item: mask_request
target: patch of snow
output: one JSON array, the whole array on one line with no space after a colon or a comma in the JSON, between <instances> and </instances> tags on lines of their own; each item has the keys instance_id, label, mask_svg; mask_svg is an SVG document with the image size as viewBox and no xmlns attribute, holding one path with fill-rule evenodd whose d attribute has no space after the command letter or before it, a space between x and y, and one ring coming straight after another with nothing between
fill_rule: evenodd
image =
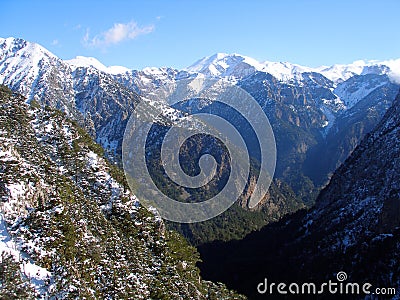
<instances>
[{"instance_id":1,"label":"patch of snow","mask_svg":"<svg viewBox=\"0 0 400 300\"><path fill-rule=\"evenodd\" d=\"M15 261L20 263L21 270L29 279L35 290L41 294L45 293L46 287L46 282L49 283L52 278L52 274L46 269L37 265L29 259L26 255L19 250L17 246L8 233L7 228L3 215L0 212L0 253L7 253L11 255Z\"/></svg>"},{"instance_id":2,"label":"patch of snow","mask_svg":"<svg viewBox=\"0 0 400 300\"><path fill-rule=\"evenodd\" d=\"M8 161L12 161L16 159L15 158L12 152L12 148L10 146L6 151L2 150L0 150L0 160L4 162Z\"/></svg>"},{"instance_id":3,"label":"patch of snow","mask_svg":"<svg viewBox=\"0 0 400 300\"><path fill-rule=\"evenodd\" d=\"M26 193L26 188L24 184L20 183L15 183L11 184L6 184L6 188L7 188L10 194L11 199L17 199L25 195Z\"/></svg>"},{"instance_id":4,"label":"patch of snow","mask_svg":"<svg viewBox=\"0 0 400 300\"><path fill-rule=\"evenodd\" d=\"M344 103L344 104L348 109L352 107L369 94L376 89L386 84L385 80L377 83L378 84L373 84L376 82L367 81L357 84L357 86L349 85L346 84L340 85L333 91Z\"/></svg>"},{"instance_id":5,"label":"patch of snow","mask_svg":"<svg viewBox=\"0 0 400 300\"><path fill-rule=\"evenodd\" d=\"M266 61L262 64L264 64L262 71L268 73L272 75L279 80L283 82L286 82L295 79L301 79L301 74L305 72L312 72L313 70L314 69L286 62L272 62Z\"/></svg>"},{"instance_id":6,"label":"patch of snow","mask_svg":"<svg viewBox=\"0 0 400 300\"><path fill-rule=\"evenodd\" d=\"M326 136L332 127L335 121L335 116L332 112L326 105L323 105L319 107L323 113L326 117L326 120L324 126L323 124L323 129L322 133L325 138ZM322 101L324 102L324 98Z\"/></svg>"},{"instance_id":7,"label":"patch of snow","mask_svg":"<svg viewBox=\"0 0 400 300\"><path fill-rule=\"evenodd\" d=\"M50 122L49 124L45 125L45 132L46 132L50 133L53 128L53 124Z\"/></svg>"},{"instance_id":8,"label":"patch of snow","mask_svg":"<svg viewBox=\"0 0 400 300\"><path fill-rule=\"evenodd\" d=\"M93 168L94 169L98 168L99 164L99 158L97 154L92 151L91 151L86 154L86 155L88 159L88 163L89 167Z\"/></svg>"},{"instance_id":9,"label":"patch of snow","mask_svg":"<svg viewBox=\"0 0 400 300\"><path fill-rule=\"evenodd\" d=\"M55 206L52 210L52 212L54 212L56 214L61 214L64 210L64 209L63 205L59 205Z\"/></svg>"}]
</instances>

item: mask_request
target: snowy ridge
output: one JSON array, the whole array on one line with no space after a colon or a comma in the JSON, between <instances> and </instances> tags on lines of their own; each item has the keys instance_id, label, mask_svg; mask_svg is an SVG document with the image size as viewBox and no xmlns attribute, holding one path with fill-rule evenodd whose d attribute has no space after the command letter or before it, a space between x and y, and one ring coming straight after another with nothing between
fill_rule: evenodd
<instances>
[{"instance_id":1,"label":"snowy ridge","mask_svg":"<svg viewBox=\"0 0 400 300\"><path fill-rule=\"evenodd\" d=\"M95 58L91 57L77 56L76 58L69 60L64 61L72 67L72 68L85 67L85 68L92 67L100 71L110 74L114 75L123 73L131 71L131 70L125 67L121 66L113 66L107 67Z\"/></svg>"},{"instance_id":2,"label":"snowy ridge","mask_svg":"<svg viewBox=\"0 0 400 300\"><path fill-rule=\"evenodd\" d=\"M314 72L314 69L302 66L296 64L292 64L287 62L272 62L266 61L262 64L264 65L262 71L268 73L272 75L279 80L285 82L289 81L294 79L301 80L301 74L307 72Z\"/></svg>"},{"instance_id":3,"label":"snowy ridge","mask_svg":"<svg viewBox=\"0 0 400 300\"><path fill-rule=\"evenodd\" d=\"M372 60L368 61L359 60L349 64L337 64L330 66L322 66L314 68L286 62L274 62L268 61L260 62L250 57L238 54L217 53L211 56L204 57L181 71L189 73L199 73L213 77L225 77L242 78L258 71L269 73L281 81L289 81L295 79L301 79L301 74L307 72L315 72L321 74L336 83L346 80L355 75L376 74L388 74L393 81L400 82L400 59L396 59L383 61ZM34 78L38 75L40 68L39 64L44 59L54 59L62 61L50 52L38 44L29 42L20 39L9 37L11 38L0 38L0 50L2 54L0 57L0 64L5 66L0 74L0 81L6 80L11 81L21 79L22 75ZM106 66L93 57L76 56L76 58L63 61L67 65L73 70L79 67L87 68L92 67L98 70L111 75L117 75L134 71L123 66ZM165 74L167 68L146 67L141 71L147 75L158 75Z\"/></svg>"},{"instance_id":4,"label":"snowy ridge","mask_svg":"<svg viewBox=\"0 0 400 300\"><path fill-rule=\"evenodd\" d=\"M400 59L381 61L373 60L367 61L359 60L349 64L336 64L332 66L322 66L314 68L286 62L274 62L268 61L260 62L250 57L238 54L217 53L211 56L205 57L183 70L192 73L200 73L214 77L227 77L231 76L238 77L243 77L259 71L271 74L280 81L287 82L293 80L301 80L301 73L312 72L321 74L335 83L339 83L348 79L355 75L378 74L387 74L395 81L400 82Z\"/></svg>"},{"instance_id":5,"label":"snowy ridge","mask_svg":"<svg viewBox=\"0 0 400 300\"><path fill-rule=\"evenodd\" d=\"M263 69L263 65L252 58L243 55L235 54L218 53L211 56L201 59L184 70L193 73L201 73L213 77L227 77L231 76L238 77L243 77L251 74L256 71L260 71Z\"/></svg>"},{"instance_id":6,"label":"snowy ridge","mask_svg":"<svg viewBox=\"0 0 400 300\"><path fill-rule=\"evenodd\" d=\"M41 71L46 61L53 60L59 60L56 56L41 46L35 43L31 43L21 39L10 38L4 39L0 38L0 49L1 53L0 58L0 65L2 66L0 76L0 82L6 81L10 84L19 85L22 80L27 79L27 85L21 87L21 92L24 94L28 94L37 81L35 81L39 76Z\"/></svg>"},{"instance_id":7,"label":"snowy ridge","mask_svg":"<svg viewBox=\"0 0 400 300\"><path fill-rule=\"evenodd\" d=\"M241 86L246 81L248 91L258 95L261 102L274 96L276 101L281 101L288 97L293 98L286 101L299 103L299 108L311 104L324 114L325 120L313 121L325 135L329 131L338 115L350 109L369 94L380 88L384 88L388 81L386 75L394 82L400 82L400 59L384 61L357 61L351 64L327 66L312 68L286 62L260 62L250 57L237 54L218 53L204 58L185 69L181 70L165 67L148 67L141 70L132 70L120 66L107 67L95 58L79 56L71 60L62 60L37 44L28 42L21 39L0 39L0 83L4 84L26 97L28 102L35 98L41 104L59 108L82 125L86 126L92 135L107 149L114 152L118 149L124 128L123 122L129 115L135 101L139 101L139 97L148 98L155 89L173 87L179 79L204 78L222 79ZM361 79L354 84L350 81L357 75L365 76L370 74L380 76L377 82L364 82L360 85ZM296 117L290 116L294 121ZM306 93L302 89L310 91Z\"/></svg>"},{"instance_id":8,"label":"snowy ridge","mask_svg":"<svg viewBox=\"0 0 400 300\"><path fill-rule=\"evenodd\" d=\"M313 70L320 73L329 79L335 82L344 81L350 78L355 75L377 74L379 75L386 74L394 81L399 82L400 74L400 58L395 60L380 61L374 60L367 61L359 60L354 62L350 64L336 64L332 66L328 67L318 67Z\"/></svg>"}]
</instances>

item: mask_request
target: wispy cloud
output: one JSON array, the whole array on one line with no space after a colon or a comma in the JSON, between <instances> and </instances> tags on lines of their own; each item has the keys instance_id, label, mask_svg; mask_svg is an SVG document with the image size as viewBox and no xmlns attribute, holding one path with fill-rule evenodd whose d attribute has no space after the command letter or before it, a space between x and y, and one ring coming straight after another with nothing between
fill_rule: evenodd
<instances>
[{"instance_id":1,"label":"wispy cloud","mask_svg":"<svg viewBox=\"0 0 400 300\"><path fill-rule=\"evenodd\" d=\"M93 37L89 37L91 36L88 28L83 38L83 42L85 46L93 47L97 47L104 48L111 45L118 44L124 41L128 40L132 40L141 35L149 34L154 31L155 27L152 25L140 27L136 22L132 21L127 23L116 23L109 29Z\"/></svg>"},{"instance_id":2,"label":"wispy cloud","mask_svg":"<svg viewBox=\"0 0 400 300\"><path fill-rule=\"evenodd\" d=\"M51 45L55 46L59 44L59 41L56 39L54 39L51 43Z\"/></svg>"}]
</instances>

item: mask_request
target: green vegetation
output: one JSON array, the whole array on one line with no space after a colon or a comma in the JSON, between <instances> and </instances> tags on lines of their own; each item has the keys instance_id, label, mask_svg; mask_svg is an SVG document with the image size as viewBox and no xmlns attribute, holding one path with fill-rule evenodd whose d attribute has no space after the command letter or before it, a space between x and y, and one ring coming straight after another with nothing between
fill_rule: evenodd
<instances>
[{"instance_id":1,"label":"green vegetation","mask_svg":"<svg viewBox=\"0 0 400 300\"><path fill-rule=\"evenodd\" d=\"M9 254L2 252L0 255L0 299L22 299L26 300L31 299L35 299L37 295L34 290L30 285L29 280L21 272L19 263L15 262L13 257Z\"/></svg>"},{"instance_id":2,"label":"green vegetation","mask_svg":"<svg viewBox=\"0 0 400 300\"><path fill-rule=\"evenodd\" d=\"M203 281L196 266L199 256L195 248L189 245L179 233L166 230L163 221L138 204L133 195L129 192L124 174L116 165L110 164L103 155L104 151L87 133L74 122L69 121L64 114L51 108L43 109L33 101L28 106L22 97L12 94L10 90L0 86L0 108L1 150L6 150L13 155L2 162L2 168L0 189L3 201L8 201L9 208L2 212L10 222L9 231L11 235L18 238L24 252L36 264L47 269L52 275L52 284L41 287L49 298L68 299L158 299L242 299L242 297L220 285ZM0 299L27 299L36 298L25 275L19 271L19 264L10 257L2 257L0 265ZM11 200L6 185L17 183L29 192Z\"/></svg>"}]
</instances>

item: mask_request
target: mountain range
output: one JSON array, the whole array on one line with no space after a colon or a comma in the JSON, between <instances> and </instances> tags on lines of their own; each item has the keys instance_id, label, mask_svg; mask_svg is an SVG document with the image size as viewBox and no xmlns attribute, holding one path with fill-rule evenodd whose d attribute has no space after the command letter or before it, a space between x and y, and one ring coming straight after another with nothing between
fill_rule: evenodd
<instances>
[{"instance_id":1,"label":"mountain range","mask_svg":"<svg viewBox=\"0 0 400 300\"><path fill-rule=\"evenodd\" d=\"M29 280L34 284L29 294L68 296L117 297L124 277L136 276L131 290L147 297L197 298L208 297L242 297L223 287L201 279L196 268L197 254L177 233L163 227L178 229L193 245L199 245L204 262L201 268L205 278L223 282L249 296L256 297L254 285L266 272L274 279L301 279L302 273L315 280L327 279L335 272L345 270L352 278L373 281L377 285L398 286L398 190L398 123L400 59L387 61L359 61L346 65L323 66L315 68L280 62L259 62L243 55L219 53L202 59L182 70L167 67L132 70L121 66L106 67L94 58L80 57L70 60L62 60L38 44L15 38L0 39L0 83L10 88L2 87L2 182L1 247L12 255L3 259L8 269L25 268L24 276L13 279L12 274L2 281L21 288L17 291L23 293ZM128 189L123 175L117 166L121 166L122 141L129 117L139 102L150 98L154 89L174 87L179 80L193 80L198 78L222 80L243 89L257 101L269 119L275 136L277 151L277 164L273 182L260 204L254 209L248 208L247 201L257 172L250 176L246 192L228 211L209 221L193 224L177 224L161 221L155 212L147 214ZM195 98L171 109L169 102L153 100L151 104L177 116L181 113L216 111L231 121L238 122L235 116L211 101L198 103ZM179 278L177 288L161 283L166 273L172 281ZM248 233L274 221L278 221L244 237ZM94 268L108 264L109 271ZM390 249L378 259L373 259L386 249ZM98 247L92 248L91 240L96 241ZM127 273L131 268L144 271ZM370 276L364 276L369 267L372 271ZM132 242L137 252L128 249ZM73 264L68 262L72 257L77 257ZM86 287L81 290L74 289L77 285ZM96 230L106 227L108 232Z\"/></svg>"},{"instance_id":2,"label":"mountain range","mask_svg":"<svg viewBox=\"0 0 400 300\"><path fill-rule=\"evenodd\" d=\"M400 167L398 158L400 154L399 140L400 136L400 92L392 106L379 123L361 142L347 159L334 173L329 183L320 193L313 208L308 211L302 210L247 236L240 241L222 242L214 242L200 247L203 261L201 269L204 276L211 280L221 281L247 295L252 299L264 299L265 295L257 293L257 284L268 278L268 282L312 282L317 284L334 280L339 272L344 272L348 282L369 283L375 288L392 288L392 292L387 294L387 298L398 299L400 292L400 266L399 262L400 248L400 212L399 208L400 198ZM381 297L371 288L372 295L361 294L348 296L353 299L362 299L372 297ZM323 294L320 299L329 298L329 294Z\"/></svg>"},{"instance_id":3,"label":"mountain range","mask_svg":"<svg viewBox=\"0 0 400 300\"><path fill-rule=\"evenodd\" d=\"M122 67L106 67L94 58L80 57L70 60L62 60L41 46L21 39L9 38L0 40L0 82L27 97L28 102L35 98L39 103L60 109L87 129L90 134L111 154L120 155L123 135L127 120L139 97L145 97L158 87L172 85L179 79L200 77L223 78L244 89L257 100L269 118L275 134L278 152L276 176L289 184L305 203L310 204L316 198L295 185L299 182L316 190L327 181L330 175L351 152L366 133L375 126L388 108L396 95L400 73L400 59L387 61L357 61L348 65L337 65L312 68L289 63L263 62L242 55L220 53L201 59L186 69L178 70L171 68L146 68L142 70L132 70Z\"/></svg>"},{"instance_id":4,"label":"mountain range","mask_svg":"<svg viewBox=\"0 0 400 300\"><path fill-rule=\"evenodd\" d=\"M59 109L88 131L95 140L106 149L107 157L115 162L120 163L123 136L127 122L136 104L143 98L148 98L154 90L160 87L166 88L173 86L178 80L200 78L215 78L229 81L248 92L260 105L268 117L275 135L278 156L275 174L277 184L283 188L278 194L290 195L281 200L271 197L265 210L276 212L271 216L262 216L263 221L257 223L256 228L291 211L298 209L302 204L308 206L312 205L321 187L327 183L331 174L348 156L361 140L379 121L394 99L399 86L396 80L400 73L400 59L380 62L374 61L367 62L359 61L349 65L336 65L329 67L310 68L288 63L260 62L248 57L236 54L217 54L202 59L182 71L171 68L146 68L142 70L132 70L122 67L106 67L94 58L77 57L71 60L62 60L38 44L15 38L0 39L0 82L26 97L28 102L35 100L42 105ZM168 103L154 103L163 107L168 110ZM213 107L211 101L208 106Z\"/></svg>"}]
</instances>

